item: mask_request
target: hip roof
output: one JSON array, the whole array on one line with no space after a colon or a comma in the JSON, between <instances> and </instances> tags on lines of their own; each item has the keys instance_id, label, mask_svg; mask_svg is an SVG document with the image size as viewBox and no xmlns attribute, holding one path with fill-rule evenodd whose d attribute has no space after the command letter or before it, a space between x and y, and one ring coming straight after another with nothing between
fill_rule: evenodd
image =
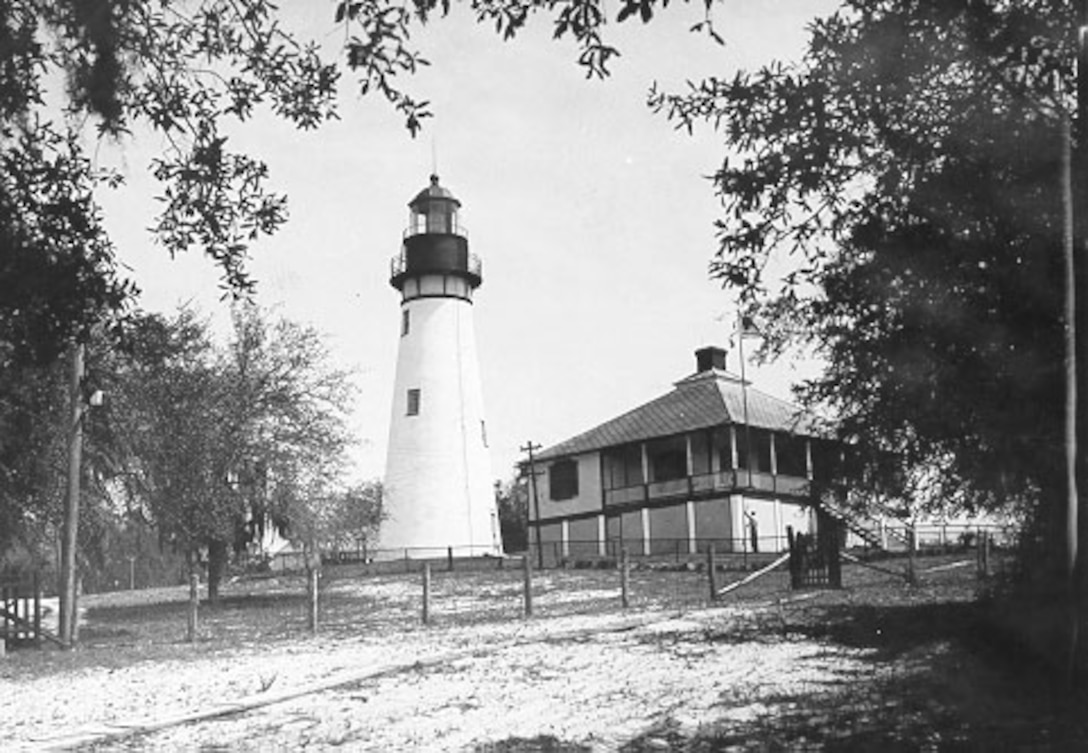
<instances>
[{"instance_id":1,"label":"hip roof","mask_svg":"<svg viewBox=\"0 0 1088 753\"><path fill-rule=\"evenodd\" d=\"M537 456L541 460L578 454L610 447L724 425L733 424L803 435L817 435L815 416L795 404L776 398L751 387L729 372L713 369L690 376L676 383L672 391L606 422L546 449Z\"/></svg>"}]
</instances>

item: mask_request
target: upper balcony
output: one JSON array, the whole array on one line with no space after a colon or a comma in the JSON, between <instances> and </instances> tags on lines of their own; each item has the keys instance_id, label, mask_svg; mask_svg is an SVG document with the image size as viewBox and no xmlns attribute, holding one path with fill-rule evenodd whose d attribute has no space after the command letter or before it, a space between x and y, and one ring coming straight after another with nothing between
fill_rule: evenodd
<instances>
[{"instance_id":1,"label":"upper balcony","mask_svg":"<svg viewBox=\"0 0 1088 753\"><path fill-rule=\"evenodd\" d=\"M762 492L796 498L808 496L811 482L807 478L772 474L765 472L740 469L693 475L665 481L657 481L604 490L604 506L639 504L669 499L690 499L695 500L727 493Z\"/></svg>"},{"instance_id":2,"label":"upper balcony","mask_svg":"<svg viewBox=\"0 0 1088 753\"><path fill-rule=\"evenodd\" d=\"M401 253L390 260L390 284L402 291L406 279L430 274L463 277L473 289L482 284L482 263L479 257L469 253L467 240L463 235L424 233L405 235Z\"/></svg>"}]
</instances>

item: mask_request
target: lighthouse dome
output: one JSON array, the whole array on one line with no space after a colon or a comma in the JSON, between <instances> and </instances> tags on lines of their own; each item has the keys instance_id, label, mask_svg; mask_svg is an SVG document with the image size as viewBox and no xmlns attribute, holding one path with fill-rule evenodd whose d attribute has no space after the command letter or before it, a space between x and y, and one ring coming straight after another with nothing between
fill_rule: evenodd
<instances>
[{"instance_id":1,"label":"lighthouse dome","mask_svg":"<svg viewBox=\"0 0 1088 753\"><path fill-rule=\"evenodd\" d=\"M409 204L409 208L417 209L430 203L435 200L441 200L452 203L459 207L460 203L447 188L440 185L437 173L430 176L430 185L419 192Z\"/></svg>"}]
</instances>

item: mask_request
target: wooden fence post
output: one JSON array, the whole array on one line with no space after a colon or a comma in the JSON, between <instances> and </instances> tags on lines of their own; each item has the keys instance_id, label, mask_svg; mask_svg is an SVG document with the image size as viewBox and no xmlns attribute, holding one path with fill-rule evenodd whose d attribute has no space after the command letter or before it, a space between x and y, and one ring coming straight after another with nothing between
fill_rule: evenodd
<instances>
[{"instance_id":1,"label":"wooden fence post","mask_svg":"<svg viewBox=\"0 0 1088 753\"><path fill-rule=\"evenodd\" d=\"M35 570L33 574L33 590L34 602L33 606L34 638L34 643L36 647L41 647L41 590L39 573ZM0 637L0 646L3 646L4 640Z\"/></svg>"},{"instance_id":2,"label":"wooden fence post","mask_svg":"<svg viewBox=\"0 0 1088 753\"><path fill-rule=\"evenodd\" d=\"M801 584L799 543L798 538L799 534L794 533L792 526L786 526L787 542L788 549L790 556L788 562L788 567L790 575L790 583L791 589L795 590L799 589Z\"/></svg>"},{"instance_id":3,"label":"wooden fence post","mask_svg":"<svg viewBox=\"0 0 1088 753\"><path fill-rule=\"evenodd\" d=\"M717 578L717 568L715 547L713 541L708 548L707 553L707 559L708 581L711 601L716 601L718 597Z\"/></svg>"},{"instance_id":4,"label":"wooden fence post","mask_svg":"<svg viewBox=\"0 0 1088 753\"><path fill-rule=\"evenodd\" d=\"M422 599L421 620L424 625L428 624L430 619L429 606L431 579L431 569L429 563L424 563L423 567L422 582Z\"/></svg>"},{"instance_id":5,"label":"wooden fence post","mask_svg":"<svg viewBox=\"0 0 1088 753\"><path fill-rule=\"evenodd\" d=\"M405 548L404 553L405 573L411 573L411 567L410 562L409 553L407 548Z\"/></svg>"},{"instance_id":6,"label":"wooden fence post","mask_svg":"<svg viewBox=\"0 0 1088 753\"><path fill-rule=\"evenodd\" d=\"M523 558L523 578L524 582L523 586L524 596L524 617L531 617L533 612L531 583L532 577L532 567L530 558L527 553Z\"/></svg>"},{"instance_id":7,"label":"wooden fence post","mask_svg":"<svg viewBox=\"0 0 1088 753\"><path fill-rule=\"evenodd\" d=\"M312 634L316 634L318 630L319 616L319 572L318 568L311 566L308 571L309 620L308 618L309 629Z\"/></svg>"},{"instance_id":8,"label":"wooden fence post","mask_svg":"<svg viewBox=\"0 0 1088 753\"><path fill-rule=\"evenodd\" d=\"M842 575L840 553L842 542L839 534L840 526L828 516L829 529L826 533L824 543L825 548L824 557L828 575L828 585L832 588L842 588Z\"/></svg>"},{"instance_id":9,"label":"wooden fence post","mask_svg":"<svg viewBox=\"0 0 1088 753\"><path fill-rule=\"evenodd\" d=\"M977 556L978 564L978 570L981 577L988 577L990 573L990 532L985 530L980 529L976 538L978 550Z\"/></svg>"},{"instance_id":10,"label":"wooden fence post","mask_svg":"<svg viewBox=\"0 0 1088 753\"><path fill-rule=\"evenodd\" d=\"M915 527L912 523L908 529L908 557L906 578L909 584L913 585L917 583L917 578L915 566L915 555L917 543Z\"/></svg>"},{"instance_id":11,"label":"wooden fence post","mask_svg":"<svg viewBox=\"0 0 1088 753\"><path fill-rule=\"evenodd\" d=\"M627 548L623 547L621 551L621 603L623 608L627 609L629 605L629 554Z\"/></svg>"},{"instance_id":12,"label":"wooden fence post","mask_svg":"<svg viewBox=\"0 0 1088 753\"><path fill-rule=\"evenodd\" d=\"M186 640L191 643L195 642L196 638L198 623L198 610L199 598L198 591L199 577L195 572L191 572L189 579L189 602Z\"/></svg>"},{"instance_id":13,"label":"wooden fence post","mask_svg":"<svg viewBox=\"0 0 1088 753\"><path fill-rule=\"evenodd\" d=\"M453 546L447 546L447 568L451 573L454 569Z\"/></svg>"}]
</instances>

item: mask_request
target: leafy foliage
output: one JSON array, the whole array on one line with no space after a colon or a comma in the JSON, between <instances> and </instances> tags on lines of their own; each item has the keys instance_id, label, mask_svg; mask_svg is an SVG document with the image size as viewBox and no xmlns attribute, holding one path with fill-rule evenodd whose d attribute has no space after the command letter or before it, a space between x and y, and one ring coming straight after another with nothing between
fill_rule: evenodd
<instances>
[{"instance_id":1,"label":"leafy foliage","mask_svg":"<svg viewBox=\"0 0 1088 753\"><path fill-rule=\"evenodd\" d=\"M344 452L349 442L344 420L352 402L346 372L331 367L328 351L316 331L282 319L270 324L254 306L238 307L234 319L234 339L219 365L229 387L224 418L232 429L225 460L239 475L239 488L248 498L250 530L238 543L263 535L264 520L272 520L285 534L296 512L302 517L310 499L328 496L343 470Z\"/></svg>"},{"instance_id":2,"label":"leafy foliage","mask_svg":"<svg viewBox=\"0 0 1088 753\"><path fill-rule=\"evenodd\" d=\"M496 482L496 501L504 552L508 554L527 550L529 543L528 523L529 515L529 485L524 478L515 478L504 483Z\"/></svg>"},{"instance_id":3,"label":"leafy foliage","mask_svg":"<svg viewBox=\"0 0 1088 753\"><path fill-rule=\"evenodd\" d=\"M21 368L0 369L0 552L17 541L23 544L22 548L34 552L41 550L35 543L59 517L59 503L64 476L62 471L65 454L65 428L67 415L65 399L66 379L61 368L41 366L25 366Z\"/></svg>"},{"instance_id":4,"label":"leafy foliage","mask_svg":"<svg viewBox=\"0 0 1088 753\"><path fill-rule=\"evenodd\" d=\"M774 64L728 81L708 79L679 94L652 93L651 104L686 129L708 121L724 133L732 153L713 177L726 211L719 225L721 248L710 270L766 321L763 355L771 358L799 342L811 341L830 368L801 392L806 400L832 406L839 435L850 443L851 474L873 492L914 500L994 507L1053 495L1061 475L1062 360L1060 154L1061 124L1071 106L1076 26L1072 4L909 0L851 0L841 12L812 24L807 56L797 65ZM789 272L779 287L765 276L773 254L792 254Z\"/></svg>"},{"instance_id":5,"label":"leafy foliage","mask_svg":"<svg viewBox=\"0 0 1088 753\"><path fill-rule=\"evenodd\" d=\"M284 321L268 322L257 309L249 307L236 311L234 337L228 348L214 346L204 324L184 310L173 321L156 316L141 318L129 333L130 341L117 374L108 422L113 426L119 467L114 477L141 518L151 521L165 539L184 552L208 551L210 581L220 576L231 546L238 549L262 540L273 528L283 534L307 521L312 500L332 496L338 484L348 440L343 424L350 399L347 374L329 367L327 351L315 331Z\"/></svg>"},{"instance_id":6,"label":"leafy foliage","mask_svg":"<svg viewBox=\"0 0 1088 753\"><path fill-rule=\"evenodd\" d=\"M133 290L131 284L119 279L113 259L113 249L100 223L101 219L93 199L93 191L105 176L95 175L73 136L57 132L47 123L34 123L33 131L8 129L0 122L0 370L8 370L24 363L33 367L51 363L71 339L86 339L92 325L101 319L105 311L119 310Z\"/></svg>"},{"instance_id":7,"label":"leafy foliage","mask_svg":"<svg viewBox=\"0 0 1088 753\"><path fill-rule=\"evenodd\" d=\"M310 547L319 547L324 550L350 550L374 540L384 516L382 505L382 483L375 480L354 485L341 491L331 491L325 496L310 498L293 514L287 531L289 538Z\"/></svg>"},{"instance_id":8,"label":"leafy foliage","mask_svg":"<svg viewBox=\"0 0 1088 753\"><path fill-rule=\"evenodd\" d=\"M0 219L4 228L2 280L19 296L4 295L3 343L7 347L34 347L41 358L53 358L74 336L86 340L90 324L115 317L136 291L117 277L112 247L101 226L93 191L119 178L95 173L79 148L82 126L91 117L102 135L120 139L137 125L149 126L163 136L167 147L154 163L153 174L163 183L162 210L155 225L156 237L174 255L197 245L220 265L227 290L246 294L253 286L244 264L250 245L285 222L285 198L266 189L267 168L260 160L231 150L221 125L224 119L246 120L262 104L300 128L311 128L334 116L336 67L321 60L314 45L303 45L279 26L273 5L265 0L207 0L197 3L100 0L14 0L0 7ZM58 120L49 85L62 75L67 84L63 120Z\"/></svg>"}]
</instances>

